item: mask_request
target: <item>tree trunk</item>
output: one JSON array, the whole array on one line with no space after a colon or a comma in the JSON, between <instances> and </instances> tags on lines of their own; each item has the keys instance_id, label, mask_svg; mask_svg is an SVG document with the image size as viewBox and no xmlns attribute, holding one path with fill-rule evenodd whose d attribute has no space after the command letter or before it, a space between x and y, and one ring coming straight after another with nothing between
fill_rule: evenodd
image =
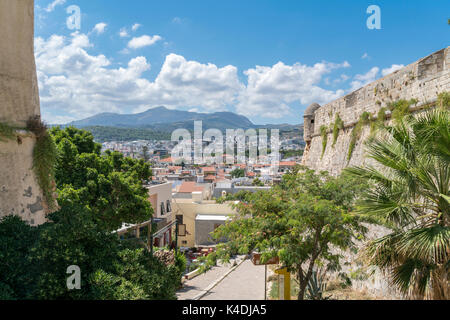
<instances>
[{"instance_id":1,"label":"tree trunk","mask_svg":"<svg viewBox=\"0 0 450 320\"><path fill-rule=\"evenodd\" d=\"M299 287L298 300L304 300L304 297L307 285L307 281L305 281L305 279L301 265L298 269L297 274L297 278L299 282Z\"/></svg>"}]
</instances>

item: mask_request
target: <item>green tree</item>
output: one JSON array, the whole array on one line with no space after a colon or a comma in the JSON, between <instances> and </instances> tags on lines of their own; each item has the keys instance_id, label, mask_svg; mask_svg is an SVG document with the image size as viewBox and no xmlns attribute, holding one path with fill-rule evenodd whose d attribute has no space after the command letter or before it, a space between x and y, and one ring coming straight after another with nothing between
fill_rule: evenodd
<instances>
[{"instance_id":1,"label":"green tree","mask_svg":"<svg viewBox=\"0 0 450 320\"><path fill-rule=\"evenodd\" d=\"M245 177L245 170L243 169L238 168L236 169L235 169L230 173L233 178L238 178Z\"/></svg>"},{"instance_id":2,"label":"green tree","mask_svg":"<svg viewBox=\"0 0 450 320\"><path fill-rule=\"evenodd\" d=\"M359 205L359 211L389 228L391 233L370 243L366 249L370 264L377 266L386 272L392 282L403 292L417 298L450 299L450 292L448 284L450 268L450 205L449 201L450 191L450 125L449 104L448 100L439 107L417 116L406 115L384 130L384 134L367 141L367 155L377 163L377 167L370 166L350 168L347 171L354 175L368 180L375 184L364 196ZM441 102L449 94L440 96Z\"/></svg>"},{"instance_id":3,"label":"green tree","mask_svg":"<svg viewBox=\"0 0 450 320\"><path fill-rule=\"evenodd\" d=\"M78 204L65 204L59 211L49 215L50 221L38 227L31 227L17 217L5 217L0 222L0 299L76 300L135 299L175 299L175 293L182 274L176 265L167 266L153 256L146 250L126 241L120 241L117 236L99 226L88 209ZM79 265L81 272L81 290L68 290L66 284L67 277L66 270L71 265Z\"/></svg>"},{"instance_id":4,"label":"green tree","mask_svg":"<svg viewBox=\"0 0 450 320\"><path fill-rule=\"evenodd\" d=\"M262 253L262 261L278 256L282 264L287 267L289 271L295 273L300 287L298 297L300 301L304 299L306 289L315 269L319 265L335 271L340 270L340 254L334 252L331 247L339 248L343 250L354 248L353 239L362 237L366 230L360 223L359 218L351 214L354 198L363 187L359 182L346 176L334 178L325 173L315 174L313 170L297 167L292 172L283 176L282 183L268 191L261 191L247 196L247 202L237 204L238 213L233 220L218 228L213 234L214 239L227 238L228 242L218 245L218 254L221 259L228 259L232 253L247 254L255 250Z\"/></svg>"},{"instance_id":5,"label":"green tree","mask_svg":"<svg viewBox=\"0 0 450 320\"><path fill-rule=\"evenodd\" d=\"M57 145L58 157L55 173L56 183L58 190L58 203L63 204L73 201L85 206L91 211L97 222L112 231L118 228L124 223L138 223L149 219L152 213L152 209L148 200L147 190L142 186L150 179L151 173L149 165L143 160L138 160L125 157L120 153L107 151L104 155L100 155L101 145L94 142L92 134L83 130L70 127L63 130L54 127L51 132Z\"/></svg>"},{"instance_id":6,"label":"green tree","mask_svg":"<svg viewBox=\"0 0 450 320\"><path fill-rule=\"evenodd\" d=\"M253 186L264 186L264 184L259 178L255 178L253 181Z\"/></svg>"}]
</instances>

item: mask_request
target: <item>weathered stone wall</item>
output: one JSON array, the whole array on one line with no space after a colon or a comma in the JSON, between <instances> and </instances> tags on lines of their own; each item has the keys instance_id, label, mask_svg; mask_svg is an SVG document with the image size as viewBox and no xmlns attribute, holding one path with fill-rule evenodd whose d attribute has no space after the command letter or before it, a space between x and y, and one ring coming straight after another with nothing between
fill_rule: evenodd
<instances>
[{"instance_id":1,"label":"weathered stone wall","mask_svg":"<svg viewBox=\"0 0 450 320\"><path fill-rule=\"evenodd\" d=\"M39 99L34 54L34 0L0 0L0 122L21 127L25 126L27 120L31 117L40 115ZM6 142L0 141L0 216L15 214L19 215L31 224L36 225L45 222L45 212L42 201L43 197L32 170L33 160L32 154L35 143L35 137L30 134L17 132L17 138Z\"/></svg>"},{"instance_id":2,"label":"weathered stone wall","mask_svg":"<svg viewBox=\"0 0 450 320\"><path fill-rule=\"evenodd\" d=\"M364 127L361 138L357 143L352 154L350 161L346 161L351 137L351 131L363 112L367 111L373 115L377 114L382 107L386 107L388 103L403 99L407 100L414 99L418 100L416 107L420 109L420 106L436 101L438 94L445 91L450 91L450 46L432 54L362 88L317 109L314 113L314 131L310 137L305 137L305 141L312 141L303 156L303 163L309 167L318 170L325 170L334 175L339 174L345 167L365 164L368 160L364 155L364 148L363 143L371 132L369 126ZM336 145L332 147L333 139L331 130L328 134L328 141L325 153L322 158L322 138L320 134L320 127L324 125L332 129L334 123L337 112L343 120L345 128L340 130ZM305 117L305 121L310 121L310 117Z\"/></svg>"},{"instance_id":3,"label":"weathered stone wall","mask_svg":"<svg viewBox=\"0 0 450 320\"><path fill-rule=\"evenodd\" d=\"M372 116L376 116L381 108L401 99L409 100L414 98L419 102L414 106L415 112L421 112L422 107L436 101L438 94L450 90L450 47L434 53L383 78L326 105L319 107L315 104L311 105L307 110L304 117L305 125L310 131L305 130L305 140L307 144L302 161L304 165L316 170L328 171L331 175L338 175L345 167L358 165L373 164L372 160L365 156L364 147L364 142L370 134L370 125L364 126L360 138L356 144L349 162L348 159L348 152L351 139L351 133L363 112L369 112ZM374 295L388 299L399 299L404 298L387 280L380 271L376 270L374 275L364 280L352 281L354 289L365 290ZM343 271L351 272L364 267L358 260L358 255L350 252L341 252L350 264L345 266ZM389 231L380 226L370 225L366 241L372 239L379 238ZM334 147L332 130L337 112L344 123L344 129L340 130L338 138ZM322 139L319 128L324 125L330 129L327 135L327 146L322 158ZM360 242L357 247L363 248L365 242ZM387 117L391 113L387 111Z\"/></svg>"}]
</instances>

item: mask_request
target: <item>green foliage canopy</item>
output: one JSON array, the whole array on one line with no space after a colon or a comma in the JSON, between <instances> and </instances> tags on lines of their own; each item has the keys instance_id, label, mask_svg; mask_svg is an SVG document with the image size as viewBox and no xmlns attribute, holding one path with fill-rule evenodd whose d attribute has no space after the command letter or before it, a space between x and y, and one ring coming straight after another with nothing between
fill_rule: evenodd
<instances>
[{"instance_id":1,"label":"green foliage canopy","mask_svg":"<svg viewBox=\"0 0 450 320\"><path fill-rule=\"evenodd\" d=\"M353 202L355 197L363 187L357 180L344 176L337 178L333 178L326 173L316 174L311 170L298 167L291 173L284 175L281 184L273 187L270 191L262 191L245 196L247 201L237 204L238 213L233 220L218 228L213 234L214 239L227 238L227 242L218 245L218 257L227 261L232 253L247 254L255 250L261 252L263 261L278 256L280 260L291 272L295 272L300 285L299 299L303 299L307 285L317 265L324 265L329 269L338 270L340 266L340 255L331 250L332 246L342 249L354 248L353 239L363 237L365 229L360 223L358 217L352 214Z\"/></svg>"}]
</instances>

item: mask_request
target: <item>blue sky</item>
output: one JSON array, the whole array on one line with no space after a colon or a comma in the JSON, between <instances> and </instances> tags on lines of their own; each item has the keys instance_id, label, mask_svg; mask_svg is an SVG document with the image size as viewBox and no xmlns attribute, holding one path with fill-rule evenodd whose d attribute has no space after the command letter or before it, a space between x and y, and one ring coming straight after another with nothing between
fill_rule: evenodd
<instances>
[{"instance_id":1,"label":"blue sky","mask_svg":"<svg viewBox=\"0 0 450 320\"><path fill-rule=\"evenodd\" d=\"M53 123L61 123L103 112L134 113L162 105L175 109L208 112L228 110L245 115L257 124L274 123L301 123L303 110L312 102L326 103L405 65L449 45L450 27L446 22L450 15L450 0L421 1L409 0L372 1L350 0L343 1L233 0L222 1L200 0L191 1L115 0L36 0L35 16L36 58L40 88L41 108L44 120ZM378 5L381 10L381 30L369 30L365 23L370 16L366 11L369 5ZM81 29L71 31L65 22L69 15L66 10L71 4L81 8Z\"/></svg>"}]
</instances>

